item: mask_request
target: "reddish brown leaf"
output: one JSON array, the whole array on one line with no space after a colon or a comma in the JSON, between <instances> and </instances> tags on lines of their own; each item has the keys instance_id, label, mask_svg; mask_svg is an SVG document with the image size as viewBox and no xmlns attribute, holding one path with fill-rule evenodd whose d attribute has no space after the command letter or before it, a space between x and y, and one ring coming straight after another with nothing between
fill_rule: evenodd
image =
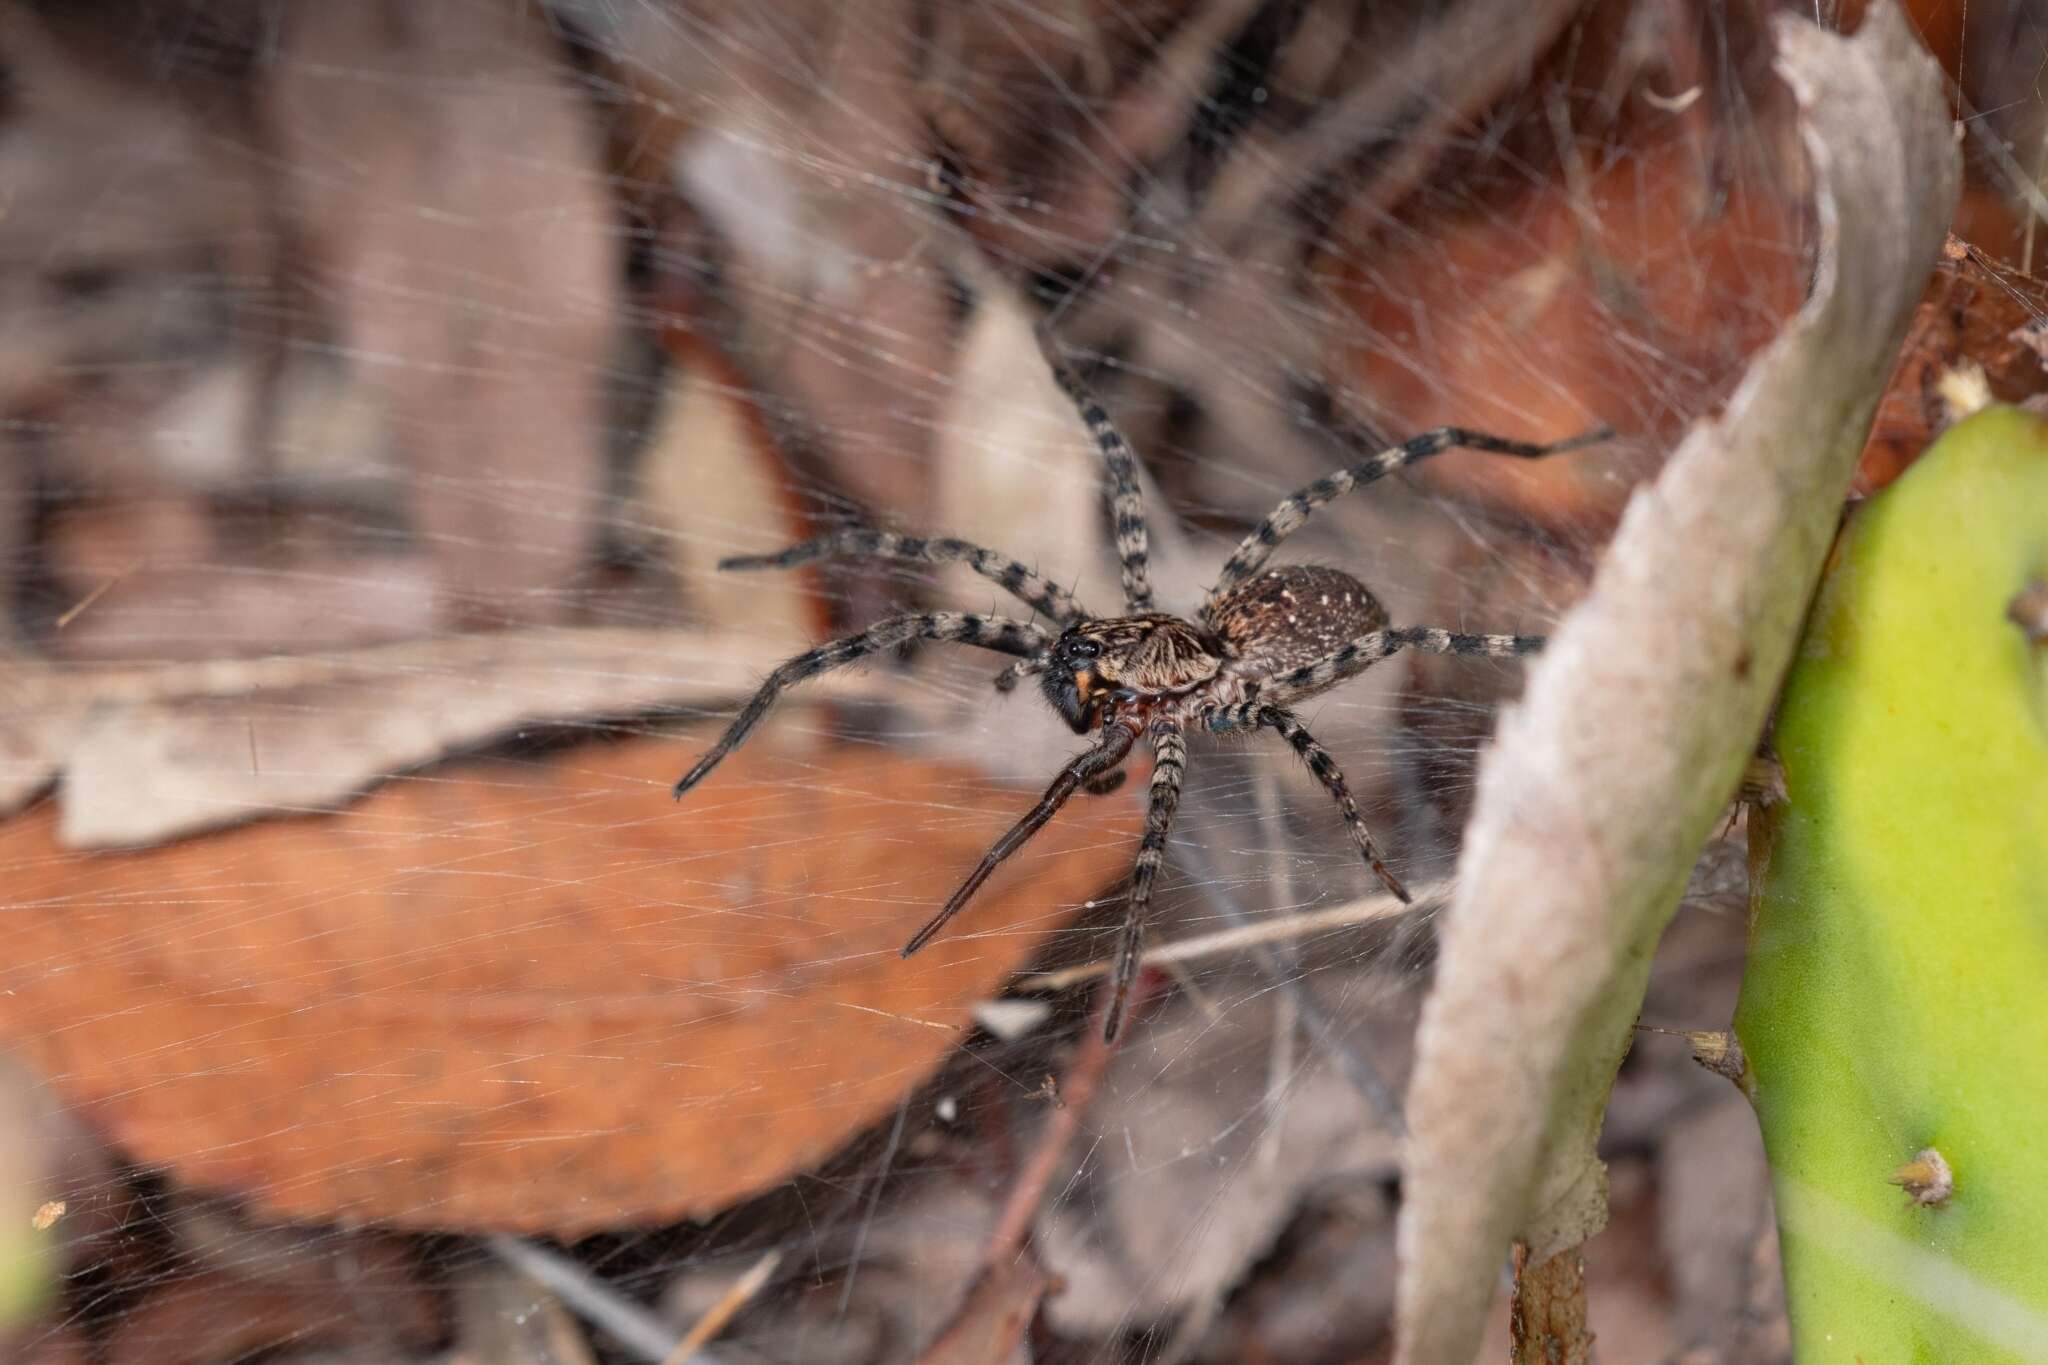
<instances>
[{"instance_id":1,"label":"reddish brown leaf","mask_svg":"<svg viewBox=\"0 0 2048 1365\"><path fill-rule=\"evenodd\" d=\"M1799 208L1762 186L1737 182L1716 205L1689 142L1674 133L1588 176L1581 203L1561 184L1549 184L1496 211L1438 224L1390 248L1372 234L1351 243L1337 262L1367 338L1346 357L1347 387L1374 396L1390 435L1451 423L1543 441L1568 436L1605 420L1657 451L1730 389L1745 364L1801 301L1806 273ZM1617 515L1634 479L1614 477L1625 446L1559 460L1521 463L1468 452L1450 452L1419 473L1426 483L1501 506L1551 529L1605 529ZM1677 375L1684 387L1654 402L1645 387Z\"/></svg>"},{"instance_id":2,"label":"reddish brown leaf","mask_svg":"<svg viewBox=\"0 0 2048 1365\"><path fill-rule=\"evenodd\" d=\"M2048 283L1965 250L1944 255L1913 318L1903 349L1860 459L1853 491L1862 496L1876 491L1894 480L1952 420L1938 387L1944 374L1967 362L1982 367L1993 400L2016 404L2048 390Z\"/></svg>"},{"instance_id":3,"label":"reddish brown leaf","mask_svg":"<svg viewBox=\"0 0 2048 1365\"><path fill-rule=\"evenodd\" d=\"M1014 860L952 932L906 963L897 949L1022 806L1024 795L955 768L848 746L794 758L744 751L678 810L665 788L701 739L582 747L540 763L474 762L391 783L340 817L263 824L140 853L90 856L57 848L47 806L0 829L0 1035L138 1159L286 1215L372 1219L418 1227L578 1231L714 1211L818 1163L930 1073L961 1034L971 1003L990 993L1129 858L1132 827L1099 801L1072 812Z\"/></svg>"}]
</instances>

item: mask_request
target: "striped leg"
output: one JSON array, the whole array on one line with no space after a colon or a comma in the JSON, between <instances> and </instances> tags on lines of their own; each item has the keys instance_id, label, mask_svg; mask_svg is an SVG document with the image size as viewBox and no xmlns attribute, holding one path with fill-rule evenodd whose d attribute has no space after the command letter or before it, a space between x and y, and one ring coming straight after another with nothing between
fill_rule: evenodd
<instances>
[{"instance_id":1,"label":"striped leg","mask_svg":"<svg viewBox=\"0 0 2048 1365\"><path fill-rule=\"evenodd\" d=\"M1082 379L1064 363L1055 340L1042 321L1036 328L1037 342L1057 384L1073 403L1102 454L1109 480L1116 549L1120 560L1127 609L1134 613L1152 610L1152 594L1148 573L1148 535L1134 453L1099 401Z\"/></svg>"},{"instance_id":2,"label":"striped leg","mask_svg":"<svg viewBox=\"0 0 2048 1365\"><path fill-rule=\"evenodd\" d=\"M1177 723L1165 722L1155 725L1150 740L1155 756L1147 823L1134 866L1132 882L1113 977L1113 997L1105 1019L1104 1040L1114 1041L1121 1029L1130 990L1135 983L1153 883L1164 856L1171 823L1177 809L1186 765L1186 745L1183 731Z\"/></svg>"},{"instance_id":3,"label":"striped leg","mask_svg":"<svg viewBox=\"0 0 2048 1365\"><path fill-rule=\"evenodd\" d=\"M786 687L895 646L919 640L963 643L1012 654L1028 655L1045 649L1050 636L1039 626L1003 617L947 612L892 617L860 632L820 646L792 658L776 668L714 746L676 783L672 795L679 800L749 736Z\"/></svg>"},{"instance_id":4,"label":"striped leg","mask_svg":"<svg viewBox=\"0 0 2048 1365\"><path fill-rule=\"evenodd\" d=\"M1273 706L1262 706L1258 713L1256 723L1274 729L1290 744L1335 801L1366 862L1393 895L1405 905L1413 900L1406 888L1385 865L1382 854L1371 834L1332 755L1305 728L1293 713Z\"/></svg>"},{"instance_id":5,"label":"striped leg","mask_svg":"<svg viewBox=\"0 0 2048 1365\"><path fill-rule=\"evenodd\" d=\"M1020 562L960 539L912 537L871 528L850 528L767 554L733 556L719 561L722 570L747 570L790 567L825 558L873 557L934 563L965 563L977 573L994 582L1028 606L1064 626L1090 614L1067 592Z\"/></svg>"},{"instance_id":6,"label":"striped leg","mask_svg":"<svg viewBox=\"0 0 2048 1365\"><path fill-rule=\"evenodd\" d=\"M1259 712L1265 706L1285 706L1328 690L1406 647L1429 653L1502 658L1538 653L1546 643L1543 636L1462 633L1427 627L1407 627L1374 632L1354 639L1324 659L1263 681L1254 700L1214 712L1207 723L1213 732L1259 725Z\"/></svg>"},{"instance_id":7,"label":"striped leg","mask_svg":"<svg viewBox=\"0 0 2048 1365\"><path fill-rule=\"evenodd\" d=\"M1204 604L1204 609L1247 579L1263 566L1275 548L1306 521L1314 510L1351 490L1372 484L1387 475L1449 449L1461 447L1526 458L1537 458L1574 450L1609 438L1613 433L1605 426L1556 443L1542 444L1518 441L1457 427L1441 427L1423 433L1303 487L1285 500L1240 543L1227 562Z\"/></svg>"},{"instance_id":8,"label":"striped leg","mask_svg":"<svg viewBox=\"0 0 2048 1365\"><path fill-rule=\"evenodd\" d=\"M927 944L961 910L997 867L1040 830L1079 788L1101 780L1127 757L1136 739L1136 730L1125 724L1113 724L1106 729L1098 745L1073 759L1055 778L1040 801L996 843L938 913L916 932L901 951L906 959Z\"/></svg>"}]
</instances>

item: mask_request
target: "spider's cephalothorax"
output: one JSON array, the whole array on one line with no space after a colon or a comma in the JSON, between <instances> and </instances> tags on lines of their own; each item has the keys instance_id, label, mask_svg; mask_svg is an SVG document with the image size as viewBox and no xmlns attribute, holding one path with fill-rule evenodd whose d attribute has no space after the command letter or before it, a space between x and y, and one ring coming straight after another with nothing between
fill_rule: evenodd
<instances>
[{"instance_id":1,"label":"spider's cephalothorax","mask_svg":"<svg viewBox=\"0 0 2048 1365\"><path fill-rule=\"evenodd\" d=\"M1133 616L1083 620L1070 627L1052 644L1041 683L1047 699L1077 734L1098 729L1111 712L1149 720L1153 712L1181 700L1216 678L1222 663L1218 642L1186 621L1171 615L1151 613Z\"/></svg>"},{"instance_id":2,"label":"spider's cephalothorax","mask_svg":"<svg viewBox=\"0 0 2048 1365\"><path fill-rule=\"evenodd\" d=\"M1096 617L1064 590L1013 559L964 541L853 528L769 555L729 558L724 568L785 567L827 557L868 556L969 565L1061 628L1057 635L1032 621L954 612L902 615L798 655L776 669L720 739L674 787L679 800L748 735L787 685L917 639L969 643L1018 657L996 682L1003 689L1036 672L1048 702L1077 733L1097 735L1097 742L1063 767L1039 802L993 846L945 905L905 946L906 957L932 939L993 872L1080 790L1106 791L1122 778L1119 768L1142 737L1154 753L1147 824L1137 854L1105 1023L1108 1038L1118 1033L1136 972L1151 887L1163 856L1186 765L1186 730L1272 729L1294 749L1336 802L1365 861L1398 898L1409 895L1386 866L1335 762L1290 709L1402 649L1495 657L1535 652L1539 636L1464 634L1431 627L1391 628L1381 602L1349 573L1321 566L1264 567L1273 550L1321 504L1455 445L1533 459L1604 439L1605 429L1553 444L1520 442L1458 428L1437 428L1330 474L1285 499L1231 554L1194 621L1154 611L1148 572L1148 541L1133 453L1101 406L1062 360L1042 328L1039 341L1056 380L1075 404L1104 457L1127 615Z\"/></svg>"},{"instance_id":3,"label":"spider's cephalothorax","mask_svg":"<svg viewBox=\"0 0 2048 1365\"><path fill-rule=\"evenodd\" d=\"M1285 566L1264 571L1210 602L1201 625L1163 613L1081 620L1068 627L1047 651L1041 688L1054 708L1077 733L1088 733L1115 717L1148 724L1157 719L1201 726L1258 695L1260 680L1314 664L1355 639L1387 626L1386 610L1362 583L1340 570L1318 566Z\"/></svg>"}]
</instances>

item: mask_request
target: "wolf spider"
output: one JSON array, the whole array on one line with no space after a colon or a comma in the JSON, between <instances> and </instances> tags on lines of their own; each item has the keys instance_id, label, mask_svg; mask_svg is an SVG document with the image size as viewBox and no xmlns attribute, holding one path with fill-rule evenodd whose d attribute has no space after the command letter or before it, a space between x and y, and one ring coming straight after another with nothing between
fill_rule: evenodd
<instances>
[{"instance_id":1,"label":"wolf spider","mask_svg":"<svg viewBox=\"0 0 2048 1365\"><path fill-rule=\"evenodd\" d=\"M1031 621L958 611L899 615L798 655L775 669L723 735L674 786L678 801L747 737L787 686L911 641L958 642L1020 657L994 681L1004 691L1037 674L1047 701L1078 735L1096 734L1096 742L1062 768L1038 803L998 840L945 904L903 947L905 958L932 940L1004 861L1040 830L1078 789L1104 793L1122 781L1121 766L1142 737L1154 753L1147 820L1135 861L1104 1028L1112 1041L1120 1030L1136 971L1148 905L1182 787L1188 730L1270 729L1293 748L1335 801L1364 859L1390 892L1406 904L1410 894L1386 865L1336 763L1291 709L1404 648L1442 654L1508 657L1540 650L1541 636L1461 633L1430 627L1390 627L1386 609L1359 580L1335 568L1299 565L1264 569L1270 554L1318 508L1345 493L1455 446L1532 459L1575 449L1609 436L1605 428L1545 445L1454 427L1432 429L1309 484L1281 502L1233 551L1193 620L1156 611L1148 575L1148 537L1133 451L1089 388L1064 362L1043 326L1037 338L1053 376L1083 418L1104 460L1126 610L1121 616L1098 616L1064 589L1015 560L961 539L913 537L870 528L845 529L774 553L726 558L722 569L785 568L820 559L856 556L967 565L1061 628L1058 634Z\"/></svg>"}]
</instances>

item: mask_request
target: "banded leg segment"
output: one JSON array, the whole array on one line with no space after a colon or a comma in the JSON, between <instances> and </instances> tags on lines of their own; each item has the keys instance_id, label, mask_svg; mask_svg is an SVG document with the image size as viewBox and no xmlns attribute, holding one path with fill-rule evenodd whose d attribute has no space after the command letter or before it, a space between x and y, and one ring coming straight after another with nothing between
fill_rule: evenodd
<instances>
[{"instance_id":1,"label":"banded leg segment","mask_svg":"<svg viewBox=\"0 0 2048 1365\"><path fill-rule=\"evenodd\" d=\"M1005 617L947 612L894 616L860 632L817 647L788 660L773 671L724 734L676 784L672 794L678 801L750 735L786 688L875 653L915 641L962 643L1016 655L1030 655L1044 650L1050 637L1044 628Z\"/></svg>"},{"instance_id":2,"label":"banded leg segment","mask_svg":"<svg viewBox=\"0 0 2048 1365\"><path fill-rule=\"evenodd\" d=\"M1140 953L1153 885L1164 854L1183 785L1187 753L1183 729L1176 723L1165 722L1154 725L1150 741L1155 754L1146 827L1133 868L1132 884L1112 978L1114 991L1104 1024L1104 1039L1114 1041L1121 1029L1130 991L1138 974Z\"/></svg>"},{"instance_id":3,"label":"banded leg segment","mask_svg":"<svg viewBox=\"0 0 2048 1365\"><path fill-rule=\"evenodd\" d=\"M1281 502L1234 550L1204 603L1205 620L1210 606L1261 568L1279 544L1303 525L1313 511L1347 492L1370 485L1389 474L1447 450L1459 447L1531 459L1567 452L1607 439L1613 433L1604 427L1559 442L1544 444L1514 440L1459 427L1440 427L1420 434L1305 486Z\"/></svg>"},{"instance_id":4,"label":"banded leg segment","mask_svg":"<svg viewBox=\"0 0 2048 1365\"><path fill-rule=\"evenodd\" d=\"M1309 733L1294 714L1279 707L1262 706L1257 713L1256 724L1274 729L1293 748L1336 803L1367 864L1394 896L1404 904L1413 903L1410 893L1386 866L1382 854L1360 812L1342 773L1330 752Z\"/></svg>"},{"instance_id":5,"label":"banded leg segment","mask_svg":"<svg viewBox=\"0 0 2048 1365\"><path fill-rule=\"evenodd\" d=\"M1325 691L1407 647L1427 653L1502 658L1539 653L1547 640L1544 636L1464 633L1429 627L1406 627L1374 632L1354 639L1325 658L1264 681L1252 701L1219 710L1211 715L1208 726L1217 732L1259 724L1259 712L1266 706L1283 707Z\"/></svg>"},{"instance_id":6,"label":"banded leg segment","mask_svg":"<svg viewBox=\"0 0 2048 1365\"><path fill-rule=\"evenodd\" d=\"M1152 592L1149 580L1149 544L1135 457L1132 449L1091 389L1064 361L1049 330L1040 321L1035 330L1038 345L1059 387L1075 406L1102 455L1107 474L1116 548L1119 558L1127 609L1134 613L1152 611Z\"/></svg>"},{"instance_id":7,"label":"banded leg segment","mask_svg":"<svg viewBox=\"0 0 2048 1365\"><path fill-rule=\"evenodd\" d=\"M901 956L908 958L932 940L965 905L1003 861L1017 851L1051 819L1078 788L1106 779L1128 755L1138 732L1127 724L1112 724L1095 747L1077 756L1056 776L1039 802L992 846L975 869L949 899L945 906L906 943Z\"/></svg>"},{"instance_id":8,"label":"banded leg segment","mask_svg":"<svg viewBox=\"0 0 2048 1365\"><path fill-rule=\"evenodd\" d=\"M791 567L821 559L871 557L941 564L962 562L1030 607L1064 626L1090 614L1067 591L1013 559L973 543L950 537L915 537L869 528L849 528L768 554L733 556L719 561L721 570L749 570Z\"/></svg>"}]
</instances>

